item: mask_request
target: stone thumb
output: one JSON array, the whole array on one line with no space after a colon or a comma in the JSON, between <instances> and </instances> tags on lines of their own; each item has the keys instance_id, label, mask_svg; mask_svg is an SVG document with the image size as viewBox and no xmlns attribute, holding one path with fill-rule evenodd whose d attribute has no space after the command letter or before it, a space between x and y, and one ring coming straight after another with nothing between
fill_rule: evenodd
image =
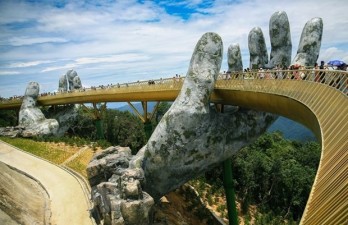
<instances>
[{"instance_id":1,"label":"stone thumb","mask_svg":"<svg viewBox=\"0 0 348 225\"><path fill-rule=\"evenodd\" d=\"M200 104L207 105L209 101L210 95L214 88L215 82L218 76L220 69L222 60L223 44L220 36L216 33L208 32L203 35L197 43L192 56L185 81L184 82L180 93L176 100L176 104L185 105L190 106Z\"/></svg>"}]
</instances>

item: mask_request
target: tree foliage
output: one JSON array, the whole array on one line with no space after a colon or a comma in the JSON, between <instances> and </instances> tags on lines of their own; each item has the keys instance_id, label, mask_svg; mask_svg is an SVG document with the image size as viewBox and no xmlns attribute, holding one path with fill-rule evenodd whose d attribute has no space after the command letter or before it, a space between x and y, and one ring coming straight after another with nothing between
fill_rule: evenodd
<instances>
[{"instance_id":1,"label":"tree foliage","mask_svg":"<svg viewBox=\"0 0 348 225\"><path fill-rule=\"evenodd\" d=\"M104 138L112 145L117 145L130 147L132 149L132 153L135 154L146 142L145 134L144 130L144 126L139 118L127 111L125 112L120 111L112 109L106 109L102 114L102 123ZM97 140L97 134L96 129L95 118L92 109L88 110L80 108L78 112L78 116L75 122L68 131L70 136L77 136L88 139L93 140Z\"/></svg>"},{"instance_id":2,"label":"tree foliage","mask_svg":"<svg viewBox=\"0 0 348 225\"><path fill-rule=\"evenodd\" d=\"M70 127L68 131L68 135L73 136L77 136L88 139L92 140L96 140L97 139L96 128L93 114L92 113L85 110L81 107L78 108L78 113L77 117L75 121Z\"/></svg>"},{"instance_id":3,"label":"tree foliage","mask_svg":"<svg viewBox=\"0 0 348 225\"><path fill-rule=\"evenodd\" d=\"M250 204L255 204L264 210L270 210L276 215L280 215L285 219L298 220L300 219L308 198L319 162L320 156L320 145L314 142L302 143L287 140L283 139L280 133L267 133L263 135L253 144L239 151L233 158L233 171L235 180L236 190L238 197L241 201L243 211L247 210Z\"/></svg>"},{"instance_id":4,"label":"tree foliage","mask_svg":"<svg viewBox=\"0 0 348 225\"><path fill-rule=\"evenodd\" d=\"M163 116L169 109L171 105L171 103L167 102L161 102L158 106L156 113L152 122L153 127L156 127L159 122Z\"/></svg>"},{"instance_id":5,"label":"tree foliage","mask_svg":"<svg viewBox=\"0 0 348 225\"><path fill-rule=\"evenodd\" d=\"M17 115L15 110L0 110L0 127L15 126L16 126L18 122L17 121Z\"/></svg>"},{"instance_id":6,"label":"tree foliage","mask_svg":"<svg viewBox=\"0 0 348 225\"><path fill-rule=\"evenodd\" d=\"M105 137L111 144L116 145L127 146L131 148L134 155L146 142L146 138L145 135L144 126L140 119L136 116L127 111L124 112L116 110L108 109L104 116L104 131Z\"/></svg>"}]
</instances>

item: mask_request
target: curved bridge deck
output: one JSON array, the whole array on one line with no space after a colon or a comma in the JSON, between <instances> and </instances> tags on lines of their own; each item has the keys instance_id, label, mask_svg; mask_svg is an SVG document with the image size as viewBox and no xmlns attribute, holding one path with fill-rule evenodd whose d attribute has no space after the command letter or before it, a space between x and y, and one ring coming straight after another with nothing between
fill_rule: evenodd
<instances>
[{"instance_id":1,"label":"curved bridge deck","mask_svg":"<svg viewBox=\"0 0 348 225\"><path fill-rule=\"evenodd\" d=\"M233 74L227 79L223 76L216 82L215 89L210 101L217 103L237 105L248 108L260 110L278 114L300 122L312 130L322 145L322 150L320 162L316 177L300 224L348 224L348 88L348 73L337 71L325 71L325 77L318 77L319 71L304 70L302 71L273 71L261 73ZM69 93L63 93L47 96L39 97L38 103L42 105L68 104L77 103L116 102L145 101L174 101L181 87L182 81L173 79L161 79L152 84L145 82L140 82L118 85L108 88L99 88ZM0 102L0 109L20 107L21 100ZM274 75L280 73L285 79L271 79ZM305 79L296 79L301 73L304 75ZM295 79L287 79L293 77Z\"/></svg>"}]
</instances>

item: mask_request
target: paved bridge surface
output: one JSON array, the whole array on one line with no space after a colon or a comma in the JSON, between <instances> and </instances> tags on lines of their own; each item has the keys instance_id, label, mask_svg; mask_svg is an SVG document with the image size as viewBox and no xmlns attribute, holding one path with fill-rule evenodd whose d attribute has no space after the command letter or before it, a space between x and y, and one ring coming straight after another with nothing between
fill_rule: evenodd
<instances>
[{"instance_id":1,"label":"paved bridge surface","mask_svg":"<svg viewBox=\"0 0 348 225\"><path fill-rule=\"evenodd\" d=\"M301 220L301 224L348 224L348 85L348 73L344 71L337 71L329 70L323 71L305 70L297 71L273 71L242 73L234 73L227 76L221 74L215 85L215 89L211 97L211 102L215 103L228 104L269 112L284 116L301 123L311 129L321 143L322 149L320 163L304 213ZM82 90L69 93L57 93L53 95L38 97L38 105L51 105L85 103L112 102L123 102L174 101L181 88L182 80L174 78L156 80L152 82L137 82L119 85L108 86ZM19 108L21 104L21 99L9 101L1 101L0 109ZM321 76L324 72L326 76Z\"/></svg>"}]
</instances>

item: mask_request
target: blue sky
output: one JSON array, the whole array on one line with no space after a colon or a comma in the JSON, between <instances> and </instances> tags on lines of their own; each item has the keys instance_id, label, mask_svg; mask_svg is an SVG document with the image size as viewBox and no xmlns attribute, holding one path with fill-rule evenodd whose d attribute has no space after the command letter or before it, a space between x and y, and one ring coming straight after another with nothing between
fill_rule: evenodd
<instances>
[{"instance_id":1,"label":"blue sky","mask_svg":"<svg viewBox=\"0 0 348 225\"><path fill-rule=\"evenodd\" d=\"M105 84L130 82L134 81L170 77L176 74L186 74L192 52L197 41L206 32L216 32L221 36L224 43L224 58L221 70L227 70L226 56L228 45L238 42L241 48L244 68L249 67L248 34L253 27L260 27L264 34L267 46L270 47L269 34L269 19L274 12L282 10L287 13L290 23L293 48L292 58L294 58L303 27L307 21L315 17L322 17L324 25L324 30L319 60L341 59L348 62L348 6L344 0L319 1L315 0L276 0L250 0L242 1L212 0L208 1L194 0L175 1L169 0L146 1L126 0L117 1L107 0L96 1L92 0L55 1L31 0L24 1L10 0L0 0L0 97L7 97L18 95L23 95L27 84L31 81L39 82L42 93L58 89L58 78L69 69L75 69L81 78L83 86L87 87Z\"/></svg>"}]
</instances>

